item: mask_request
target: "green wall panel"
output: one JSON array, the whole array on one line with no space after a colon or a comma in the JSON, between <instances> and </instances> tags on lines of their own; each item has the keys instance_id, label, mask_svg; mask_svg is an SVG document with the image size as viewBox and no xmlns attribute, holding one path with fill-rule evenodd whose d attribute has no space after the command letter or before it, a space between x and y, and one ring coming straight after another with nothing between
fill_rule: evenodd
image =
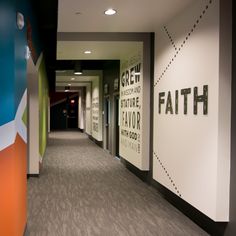
<instances>
[{"instance_id":1,"label":"green wall panel","mask_svg":"<svg viewBox=\"0 0 236 236\"><path fill-rule=\"evenodd\" d=\"M26 127L27 127L27 107L26 107L23 114L22 119L22 120Z\"/></svg>"},{"instance_id":2,"label":"green wall panel","mask_svg":"<svg viewBox=\"0 0 236 236\"><path fill-rule=\"evenodd\" d=\"M38 74L39 72L39 152L41 156L42 157L43 157L45 152L47 141L47 131L48 111L48 85L46 72L45 63L43 59L40 64Z\"/></svg>"}]
</instances>

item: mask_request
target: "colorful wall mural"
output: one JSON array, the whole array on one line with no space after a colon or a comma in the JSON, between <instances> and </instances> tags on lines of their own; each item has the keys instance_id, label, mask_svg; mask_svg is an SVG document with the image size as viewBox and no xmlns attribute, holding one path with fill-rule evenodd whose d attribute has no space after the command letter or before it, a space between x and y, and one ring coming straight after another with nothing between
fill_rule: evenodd
<instances>
[{"instance_id":1,"label":"colorful wall mural","mask_svg":"<svg viewBox=\"0 0 236 236\"><path fill-rule=\"evenodd\" d=\"M26 69L27 61L25 58L26 47L28 43L27 36L27 29L26 25L21 29L17 29L16 18L17 12L23 13L25 22L31 22L32 29L31 34L34 47L34 55L40 55L41 48L38 40L37 29L30 4L28 0L21 0L17 1L11 0L1 0L0 3L0 89L0 235L8 236L14 236L23 235L25 229L27 218L27 167L27 126L26 128L27 94ZM44 69L44 75L42 80L45 82L46 78ZM46 95L48 90L44 90ZM46 145L44 142L44 151Z\"/></svg>"}]
</instances>

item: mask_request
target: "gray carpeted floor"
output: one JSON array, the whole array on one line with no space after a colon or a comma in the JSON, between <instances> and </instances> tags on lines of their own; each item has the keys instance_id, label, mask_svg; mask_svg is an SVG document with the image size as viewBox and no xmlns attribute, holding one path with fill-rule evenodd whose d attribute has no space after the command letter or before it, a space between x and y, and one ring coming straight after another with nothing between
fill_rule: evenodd
<instances>
[{"instance_id":1,"label":"gray carpeted floor","mask_svg":"<svg viewBox=\"0 0 236 236\"><path fill-rule=\"evenodd\" d=\"M125 168L119 161L111 156L88 139L86 135L76 132L55 132L50 134L49 144L45 156L42 172L39 178L30 178L28 181L28 234L42 236L85 236L89 235L110 236L178 236L207 235L206 233L161 197L156 190L144 183Z\"/></svg>"}]
</instances>

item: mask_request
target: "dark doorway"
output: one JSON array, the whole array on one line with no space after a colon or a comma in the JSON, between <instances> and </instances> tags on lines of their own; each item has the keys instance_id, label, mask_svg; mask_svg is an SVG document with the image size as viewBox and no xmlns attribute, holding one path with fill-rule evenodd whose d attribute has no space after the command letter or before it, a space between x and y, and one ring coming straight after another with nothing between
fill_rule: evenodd
<instances>
[{"instance_id":1,"label":"dark doorway","mask_svg":"<svg viewBox=\"0 0 236 236\"><path fill-rule=\"evenodd\" d=\"M104 112L105 112L104 116L105 120L105 136L106 142L105 149L108 150L109 150L109 130L110 126L109 128L110 120L110 101L109 97L105 97Z\"/></svg>"},{"instance_id":2,"label":"dark doorway","mask_svg":"<svg viewBox=\"0 0 236 236\"><path fill-rule=\"evenodd\" d=\"M63 102L56 104L52 106L51 105L51 109L50 114L51 114L50 125L51 130L62 130L67 128L67 114L66 103L64 100Z\"/></svg>"},{"instance_id":3,"label":"dark doorway","mask_svg":"<svg viewBox=\"0 0 236 236\"><path fill-rule=\"evenodd\" d=\"M119 110L119 95L116 95L114 100L115 100L114 114L115 118L115 156L119 158L119 115L120 117Z\"/></svg>"},{"instance_id":4,"label":"dark doorway","mask_svg":"<svg viewBox=\"0 0 236 236\"><path fill-rule=\"evenodd\" d=\"M67 97L55 102L55 103L51 105L51 109L50 114L51 114L50 125L52 130L58 130L73 129L77 129L78 127L78 96L73 96L67 95Z\"/></svg>"},{"instance_id":5,"label":"dark doorway","mask_svg":"<svg viewBox=\"0 0 236 236\"><path fill-rule=\"evenodd\" d=\"M73 97L75 98L68 99L67 104L68 107L67 112L67 128L71 129L75 129L78 128L78 97Z\"/></svg>"}]
</instances>

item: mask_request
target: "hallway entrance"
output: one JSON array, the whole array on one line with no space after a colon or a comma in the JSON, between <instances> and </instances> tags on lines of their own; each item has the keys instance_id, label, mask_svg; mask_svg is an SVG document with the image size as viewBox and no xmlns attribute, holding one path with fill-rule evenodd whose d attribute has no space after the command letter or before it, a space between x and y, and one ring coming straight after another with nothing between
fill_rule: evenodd
<instances>
[{"instance_id":1,"label":"hallway entrance","mask_svg":"<svg viewBox=\"0 0 236 236\"><path fill-rule=\"evenodd\" d=\"M115 156L119 158L119 135L120 137L119 132L119 116L120 118L119 109L119 101L120 97L119 95L115 95L114 100L115 104L114 109L115 113L114 111L115 123L115 146L116 144L115 149Z\"/></svg>"},{"instance_id":2,"label":"hallway entrance","mask_svg":"<svg viewBox=\"0 0 236 236\"><path fill-rule=\"evenodd\" d=\"M104 136L105 140L105 150L110 151L109 148L110 143L109 145L110 128L110 100L109 96L107 96L103 99L105 100L104 105L104 114L105 128L105 132Z\"/></svg>"},{"instance_id":3,"label":"hallway entrance","mask_svg":"<svg viewBox=\"0 0 236 236\"><path fill-rule=\"evenodd\" d=\"M51 102L50 115L51 113L50 124L51 130L57 130L74 129L78 129L78 94L76 93L56 93L54 94L56 95L52 96L54 100Z\"/></svg>"},{"instance_id":4,"label":"hallway entrance","mask_svg":"<svg viewBox=\"0 0 236 236\"><path fill-rule=\"evenodd\" d=\"M40 178L30 178L28 182L28 231L29 235L52 235L63 236L68 235L72 236L99 235L141 236L166 235L208 235L175 208L165 201L157 191L143 182L128 170L116 159L92 142L84 133L75 132L52 132L49 136L49 141Z\"/></svg>"}]
</instances>

